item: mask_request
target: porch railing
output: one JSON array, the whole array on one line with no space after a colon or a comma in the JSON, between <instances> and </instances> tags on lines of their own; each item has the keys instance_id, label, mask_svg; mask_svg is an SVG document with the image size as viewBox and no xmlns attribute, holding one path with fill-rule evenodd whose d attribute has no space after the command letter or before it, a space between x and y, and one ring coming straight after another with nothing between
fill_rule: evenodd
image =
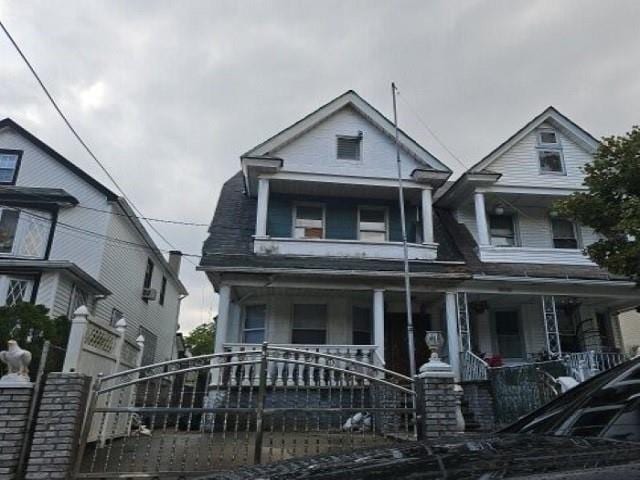
<instances>
[{"instance_id":1,"label":"porch railing","mask_svg":"<svg viewBox=\"0 0 640 480\"><path fill-rule=\"evenodd\" d=\"M343 358L357 361L380 367L383 366L379 356L376 351L377 345L334 345L290 344L269 344L275 347L280 347L301 350L311 353L320 353L343 357ZM260 349L262 344L232 343L226 343L224 346L224 352L240 352L250 350Z\"/></svg>"},{"instance_id":2,"label":"porch railing","mask_svg":"<svg viewBox=\"0 0 640 480\"><path fill-rule=\"evenodd\" d=\"M488 371L489 365L482 359L470 351L465 351L461 353L461 381L473 381L488 380Z\"/></svg>"},{"instance_id":3,"label":"porch railing","mask_svg":"<svg viewBox=\"0 0 640 480\"><path fill-rule=\"evenodd\" d=\"M589 378L599 372L605 371L614 367L622 363L627 360L627 356L621 353L601 352L590 351L588 352L581 352L569 353L565 355L564 360L567 367L568 373L578 381L581 382Z\"/></svg>"}]
</instances>

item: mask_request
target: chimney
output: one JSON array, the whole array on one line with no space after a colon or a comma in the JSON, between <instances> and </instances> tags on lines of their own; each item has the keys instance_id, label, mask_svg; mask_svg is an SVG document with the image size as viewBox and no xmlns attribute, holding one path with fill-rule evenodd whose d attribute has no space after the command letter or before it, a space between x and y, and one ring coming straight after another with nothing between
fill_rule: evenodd
<instances>
[{"instance_id":1,"label":"chimney","mask_svg":"<svg viewBox=\"0 0 640 480\"><path fill-rule=\"evenodd\" d=\"M178 250L171 250L169 253L169 257L168 262L171 269L177 277L179 275L180 267L181 266L182 252Z\"/></svg>"}]
</instances>

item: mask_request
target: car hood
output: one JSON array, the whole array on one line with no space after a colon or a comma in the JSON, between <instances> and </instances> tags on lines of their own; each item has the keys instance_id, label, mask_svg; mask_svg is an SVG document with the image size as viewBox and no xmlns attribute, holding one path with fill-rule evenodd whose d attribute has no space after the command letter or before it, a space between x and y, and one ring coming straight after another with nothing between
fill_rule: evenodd
<instances>
[{"instance_id":1,"label":"car hood","mask_svg":"<svg viewBox=\"0 0 640 480\"><path fill-rule=\"evenodd\" d=\"M326 480L347 478L351 480L406 479L494 479L523 477L574 471L583 471L630 464L640 461L640 444L601 439L541 436L525 434L497 434L486 436L470 436L445 438L434 441L404 443L382 448L358 450L343 454L292 459L267 465L245 468L230 472L222 472L201 477L210 480L232 480L253 479L276 480L301 479Z\"/></svg>"}]
</instances>

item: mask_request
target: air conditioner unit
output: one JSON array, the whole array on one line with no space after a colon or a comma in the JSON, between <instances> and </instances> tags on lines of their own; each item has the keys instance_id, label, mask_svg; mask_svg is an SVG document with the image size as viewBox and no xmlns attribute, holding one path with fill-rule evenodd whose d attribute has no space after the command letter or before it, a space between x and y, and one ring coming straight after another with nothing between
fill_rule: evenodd
<instances>
[{"instance_id":1,"label":"air conditioner unit","mask_svg":"<svg viewBox=\"0 0 640 480\"><path fill-rule=\"evenodd\" d=\"M156 299L157 293L156 289L150 288L144 288L142 294L142 299L145 300L149 300L153 301Z\"/></svg>"}]
</instances>

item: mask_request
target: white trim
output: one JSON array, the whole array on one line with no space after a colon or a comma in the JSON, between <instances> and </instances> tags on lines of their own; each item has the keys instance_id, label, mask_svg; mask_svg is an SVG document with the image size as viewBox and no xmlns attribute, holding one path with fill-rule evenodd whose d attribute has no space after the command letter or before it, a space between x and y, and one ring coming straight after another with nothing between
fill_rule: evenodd
<instances>
[{"instance_id":1,"label":"white trim","mask_svg":"<svg viewBox=\"0 0 640 480\"><path fill-rule=\"evenodd\" d=\"M254 253L261 255L286 255L324 257L347 257L381 259L398 260L403 258L403 242L376 242L356 240L326 239L276 238L254 238ZM420 244L410 243L408 247L410 260L435 260L437 255L437 243L424 243Z\"/></svg>"},{"instance_id":2,"label":"white trim","mask_svg":"<svg viewBox=\"0 0 640 480\"><path fill-rule=\"evenodd\" d=\"M563 152L561 148L540 147L540 146L536 148L537 151L538 169L540 175L545 175L566 176L567 174ZM543 152L556 153L560 156L560 161L561 171L548 170L543 170L541 162L541 155Z\"/></svg>"},{"instance_id":3,"label":"white trim","mask_svg":"<svg viewBox=\"0 0 640 480\"><path fill-rule=\"evenodd\" d=\"M348 185L358 185L382 187L387 187L397 189L399 183L395 180L386 178L346 175L339 175L316 173L310 173L291 171L280 171L277 173L269 174L265 173L258 176L275 180L301 181L306 182L339 184ZM408 178L403 178L403 187L406 189L414 189L423 190L425 187L423 183L417 182Z\"/></svg>"},{"instance_id":4,"label":"white trim","mask_svg":"<svg viewBox=\"0 0 640 480\"><path fill-rule=\"evenodd\" d=\"M512 247L501 247L486 245L480 245L477 249L481 262L548 264L595 266L595 263L579 249L543 248L524 247L520 246Z\"/></svg>"},{"instance_id":5,"label":"white trim","mask_svg":"<svg viewBox=\"0 0 640 480\"><path fill-rule=\"evenodd\" d=\"M256 218L256 236L261 237L267 237L267 220L268 214L269 192L269 178L258 178L258 192Z\"/></svg>"},{"instance_id":6,"label":"white trim","mask_svg":"<svg viewBox=\"0 0 640 480\"><path fill-rule=\"evenodd\" d=\"M262 156L273 152L292 141L338 111L345 107L350 106L376 126L390 138L395 138L394 124L354 92L350 90L329 102L312 113L248 151L241 157ZM399 142L403 149L422 163L432 168L450 172L451 170L420 145L409 137L403 132L399 130Z\"/></svg>"},{"instance_id":7,"label":"white trim","mask_svg":"<svg viewBox=\"0 0 640 480\"><path fill-rule=\"evenodd\" d=\"M476 187L475 192L488 193L522 194L544 195L555 196L567 196L580 191L586 191L589 189L583 188L574 188L552 187L539 187L521 186L499 185L493 185L495 186L483 187Z\"/></svg>"}]
</instances>

